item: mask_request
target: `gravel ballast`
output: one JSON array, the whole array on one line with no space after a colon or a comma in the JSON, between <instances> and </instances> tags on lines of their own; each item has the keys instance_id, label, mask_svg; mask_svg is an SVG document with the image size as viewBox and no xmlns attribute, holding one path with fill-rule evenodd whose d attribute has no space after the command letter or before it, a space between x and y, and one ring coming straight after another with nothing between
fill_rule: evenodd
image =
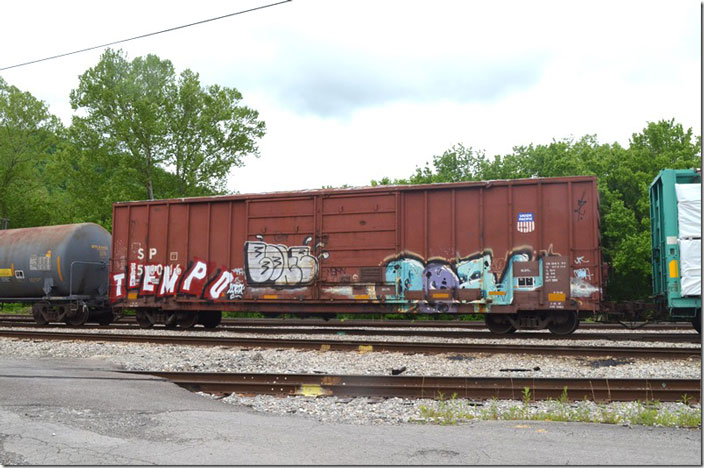
<instances>
[{"instance_id":1,"label":"gravel ballast","mask_svg":"<svg viewBox=\"0 0 704 468\"><path fill-rule=\"evenodd\" d=\"M505 354L438 354L430 355L376 352L309 351L289 349L244 349L217 347L162 345L158 344L64 341L46 341L0 338L0 357L25 358L87 358L105 360L125 370L249 373L309 373L390 375L392 370L404 368L403 375L506 377L633 378L674 378L701 379L701 350L694 357L682 360L542 356ZM301 415L324 421L347 422L353 424L399 424L424 420L420 408L437 408L439 403L431 400L380 399L358 398L354 399L297 397L284 398L267 396L244 397L232 395L221 400L227 403L250 407L256 411L275 414ZM496 411L504 411L523 403L514 401L473 402L464 412L476 412L476 418L493 403ZM580 342L579 346L633 346L632 342ZM584 411L599 411L599 405L580 401L574 405L586 405ZM540 412L548 402L531 403L531 411ZM663 410L678 411L678 403L662 403ZM184 334L178 331L149 330L149 334ZM615 408L622 403L611 403L607 408ZM666 343L655 343L656 346L673 346ZM223 336L236 336L230 332L223 332ZM393 341L407 341L394 336ZM426 337L415 341L432 341ZM532 340L521 340L522 345ZM564 344L575 344L567 339ZM218 332L206 335L217 336Z\"/></svg>"}]
</instances>

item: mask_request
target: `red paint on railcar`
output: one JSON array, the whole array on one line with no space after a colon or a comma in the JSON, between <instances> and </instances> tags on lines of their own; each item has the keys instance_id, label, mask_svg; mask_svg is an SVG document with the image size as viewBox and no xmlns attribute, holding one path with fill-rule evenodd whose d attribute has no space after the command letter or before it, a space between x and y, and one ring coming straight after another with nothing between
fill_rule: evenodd
<instances>
[{"instance_id":1,"label":"red paint on railcar","mask_svg":"<svg viewBox=\"0 0 704 468\"><path fill-rule=\"evenodd\" d=\"M116 306L171 310L253 310L283 312L483 312L512 313L523 310L598 310L602 286L596 177L569 177L308 191L119 203L114 205L110 296Z\"/></svg>"}]
</instances>

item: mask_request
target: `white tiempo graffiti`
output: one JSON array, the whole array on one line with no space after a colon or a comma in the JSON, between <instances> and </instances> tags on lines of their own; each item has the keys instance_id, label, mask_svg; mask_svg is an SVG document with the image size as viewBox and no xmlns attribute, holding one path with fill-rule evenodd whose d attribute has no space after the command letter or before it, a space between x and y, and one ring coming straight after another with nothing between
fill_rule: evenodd
<instances>
[{"instance_id":1,"label":"white tiempo graffiti","mask_svg":"<svg viewBox=\"0 0 704 468\"><path fill-rule=\"evenodd\" d=\"M217 268L212 264L204 260L196 258L186 271L178 264L172 265L150 264L143 265L133 262L129 264L128 275L123 272L111 274L110 297L113 302L126 298L128 290L132 290L134 297L141 296L155 296L159 298L183 294L202 297L211 301L242 299L244 293L245 285L241 276L243 272L241 267L231 270L223 267Z\"/></svg>"}]
</instances>

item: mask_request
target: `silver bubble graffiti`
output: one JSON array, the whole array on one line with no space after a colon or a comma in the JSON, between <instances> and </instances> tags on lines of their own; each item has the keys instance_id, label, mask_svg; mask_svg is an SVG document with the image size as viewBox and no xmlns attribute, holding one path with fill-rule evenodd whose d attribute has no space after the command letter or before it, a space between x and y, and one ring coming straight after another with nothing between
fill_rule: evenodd
<instances>
[{"instance_id":1,"label":"silver bubble graffiti","mask_svg":"<svg viewBox=\"0 0 704 468\"><path fill-rule=\"evenodd\" d=\"M280 244L271 244L261 241L247 241L245 245L245 271L248 285L252 286L257 285L293 286L312 284L315 279L318 271L318 260L311 253L311 249L308 245L290 247Z\"/></svg>"}]
</instances>

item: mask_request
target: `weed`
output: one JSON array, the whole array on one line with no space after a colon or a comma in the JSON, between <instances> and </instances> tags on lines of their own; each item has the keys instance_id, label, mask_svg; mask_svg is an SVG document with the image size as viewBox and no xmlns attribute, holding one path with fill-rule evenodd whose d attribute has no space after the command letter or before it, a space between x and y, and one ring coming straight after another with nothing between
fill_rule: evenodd
<instances>
[{"instance_id":1,"label":"weed","mask_svg":"<svg viewBox=\"0 0 704 468\"><path fill-rule=\"evenodd\" d=\"M530 402L531 398L531 391L529 387L524 387L522 394L523 406L528 406Z\"/></svg>"},{"instance_id":2,"label":"weed","mask_svg":"<svg viewBox=\"0 0 704 468\"><path fill-rule=\"evenodd\" d=\"M596 404L590 401L579 402L572 405L567 404L567 389L565 388L559 400L549 400L542 410L530 406L532 395L529 388L525 388L522 393L522 402L507 407L503 409L499 408L497 399L493 398L488 407L479 411L475 408L467 407L465 400L458 399L454 394L450 400L445 400L444 396L432 406L420 406L421 422L449 425L471 420L540 420L574 422L586 422L612 424L624 424L671 427L701 427L701 408L688 406L682 403L667 407L658 401L604 404Z\"/></svg>"},{"instance_id":3,"label":"weed","mask_svg":"<svg viewBox=\"0 0 704 468\"><path fill-rule=\"evenodd\" d=\"M489 408L486 412L482 412L482 419L491 419L495 420L499 419L499 412L498 410L496 398L492 398L492 400L491 404Z\"/></svg>"}]
</instances>

